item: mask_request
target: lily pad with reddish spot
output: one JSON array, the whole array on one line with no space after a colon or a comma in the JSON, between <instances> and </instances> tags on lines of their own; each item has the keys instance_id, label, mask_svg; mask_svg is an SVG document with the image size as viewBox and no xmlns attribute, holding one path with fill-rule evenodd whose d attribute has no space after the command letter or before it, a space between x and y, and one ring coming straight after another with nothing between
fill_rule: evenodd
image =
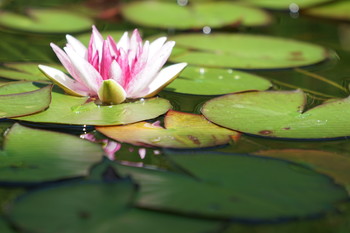
<instances>
[{"instance_id":1,"label":"lily pad with reddish spot","mask_svg":"<svg viewBox=\"0 0 350 233\"><path fill-rule=\"evenodd\" d=\"M165 88L165 90L181 93L200 95L219 95L249 90L264 90L268 89L272 86L271 82L264 78L256 75L245 72L230 69L226 69L208 68L200 67L188 66L174 81Z\"/></svg>"},{"instance_id":2,"label":"lily pad with reddish spot","mask_svg":"<svg viewBox=\"0 0 350 233\"><path fill-rule=\"evenodd\" d=\"M312 8L307 10L305 13L312 16L327 18L338 20L343 20L350 21L350 13L349 15L350 9L350 2L348 1L334 1L336 2L326 5Z\"/></svg>"},{"instance_id":3,"label":"lily pad with reddish spot","mask_svg":"<svg viewBox=\"0 0 350 233\"><path fill-rule=\"evenodd\" d=\"M96 127L97 130L109 137L120 142L125 142L136 145L146 145L159 147L182 148L195 148L208 147L226 144L233 138L237 140L239 136L237 132L223 128L211 123L201 115L192 114L173 111L169 111L165 117L165 128L157 125L146 122L141 122L124 126L102 127Z\"/></svg>"},{"instance_id":4,"label":"lily pad with reddish spot","mask_svg":"<svg viewBox=\"0 0 350 233\"><path fill-rule=\"evenodd\" d=\"M170 57L171 62L186 62L193 65L208 67L216 67L225 68L229 67L248 70L257 69L274 69L291 68L312 65L323 61L329 57L329 51L321 46L300 41L284 38L259 35L214 33L209 35L199 34L184 34L170 37L170 39L176 41L176 46L180 48L186 48L185 52L178 52Z\"/></svg>"},{"instance_id":5,"label":"lily pad with reddish spot","mask_svg":"<svg viewBox=\"0 0 350 233\"><path fill-rule=\"evenodd\" d=\"M32 82L14 82L12 83L8 83L0 86L0 118L6 118L22 116L28 115L36 113L43 111L48 108L51 100L51 90L52 86L50 85L40 88L34 86Z\"/></svg>"},{"instance_id":6,"label":"lily pad with reddish spot","mask_svg":"<svg viewBox=\"0 0 350 233\"><path fill-rule=\"evenodd\" d=\"M254 154L257 155L282 159L299 163L312 168L319 172L327 175L333 178L337 183L342 185L346 187L350 194L350 159L348 156L337 153L317 150L288 149L283 150L268 150L255 152Z\"/></svg>"},{"instance_id":7,"label":"lily pad with reddish spot","mask_svg":"<svg viewBox=\"0 0 350 233\"><path fill-rule=\"evenodd\" d=\"M57 92L52 92L52 101L49 108L45 111L31 116L15 118L18 120L46 123L64 124L83 125L116 125L127 124L149 119L155 118L167 112L171 107L169 101L159 98L142 99L132 102L115 105L98 105L87 97L77 97Z\"/></svg>"},{"instance_id":8,"label":"lily pad with reddish spot","mask_svg":"<svg viewBox=\"0 0 350 233\"><path fill-rule=\"evenodd\" d=\"M128 20L141 25L153 27L164 28L189 29L201 29L204 27L218 28L235 24L247 26L260 26L269 24L272 21L270 15L266 12L260 9L229 2L206 2L198 3L192 2L186 6L181 6L173 2L141 1L126 4L122 9L122 15Z\"/></svg>"},{"instance_id":9,"label":"lily pad with reddish spot","mask_svg":"<svg viewBox=\"0 0 350 233\"><path fill-rule=\"evenodd\" d=\"M208 101L203 105L202 112L205 117L218 125L242 132L255 135L270 137L306 139L333 138L350 136L350 101L350 97L343 99L326 102L309 110L304 111L306 100L306 95L300 90L295 91L271 91L251 92L231 94L213 99Z\"/></svg>"}]
</instances>

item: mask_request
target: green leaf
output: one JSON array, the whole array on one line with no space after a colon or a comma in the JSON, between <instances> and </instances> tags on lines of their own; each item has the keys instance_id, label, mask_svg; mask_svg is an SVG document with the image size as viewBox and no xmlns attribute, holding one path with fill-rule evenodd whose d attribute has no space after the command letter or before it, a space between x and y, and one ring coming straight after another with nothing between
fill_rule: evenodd
<instances>
[{"instance_id":1,"label":"green leaf","mask_svg":"<svg viewBox=\"0 0 350 233\"><path fill-rule=\"evenodd\" d=\"M240 133L219 127L205 119L202 115L184 113L170 110L165 117L165 128L146 122L142 122L121 126L96 127L96 130L111 138L120 142L125 142L140 146L147 145L159 147L182 148L195 148L208 147L226 144L231 140L231 136L234 139L238 139Z\"/></svg>"},{"instance_id":2,"label":"green leaf","mask_svg":"<svg viewBox=\"0 0 350 233\"><path fill-rule=\"evenodd\" d=\"M217 33L209 35L195 34L185 34L172 37L170 39L175 40L178 47L187 48L187 52L179 53L169 58L173 62L185 62L194 65L213 67L220 67L225 68L230 67L242 69L266 69L289 68L310 65L320 62L328 58L328 50L320 46L304 42L283 38L259 35L239 34L230 34Z\"/></svg>"},{"instance_id":3,"label":"green leaf","mask_svg":"<svg viewBox=\"0 0 350 233\"><path fill-rule=\"evenodd\" d=\"M60 93L54 92L52 94L52 101L49 108L45 111L30 117L21 117L16 119L20 120L45 123L71 124L80 125L115 125L133 123L135 122L154 118L167 112L171 107L170 103L166 100L161 98L143 99L133 102L107 106L97 105L93 102L88 102L88 97L76 97Z\"/></svg>"},{"instance_id":4,"label":"green leaf","mask_svg":"<svg viewBox=\"0 0 350 233\"><path fill-rule=\"evenodd\" d=\"M322 138L330 138L350 136L350 124L349 120L350 114L350 98L341 99L328 102L308 110L304 112L304 107L306 100L305 94L299 90L297 91L281 91L251 92L227 95L210 100L203 105L202 112L210 121L225 127L242 132L256 135L272 137L293 138L309 138L313 139Z\"/></svg>"},{"instance_id":5,"label":"green leaf","mask_svg":"<svg viewBox=\"0 0 350 233\"><path fill-rule=\"evenodd\" d=\"M133 198L135 194L135 185L127 179L121 181L105 183L97 182L87 182L73 183L42 190L25 195L14 204L9 214L11 219L22 229L29 231L48 233L56 232L75 233L79 232L92 233L103 233L118 232L137 233L141 232L164 233L192 233L213 232L219 228L220 224L215 221L201 220L183 217L179 216L136 209L131 207Z\"/></svg>"},{"instance_id":6,"label":"green leaf","mask_svg":"<svg viewBox=\"0 0 350 233\"><path fill-rule=\"evenodd\" d=\"M320 4L332 1L330 0L280 0L276 1L266 0L246 0L245 2L251 3L258 6L270 9L280 10L289 9L295 7L301 8L305 8Z\"/></svg>"},{"instance_id":7,"label":"green leaf","mask_svg":"<svg viewBox=\"0 0 350 233\"><path fill-rule=\"evenodd\" d=\"M51 99L51 90L52 86L47 86L39 89L34 86L31 82L19 82L17 83L11 83L4 85L0 86L0 118L5 118L21 116L27 115L43 111L49 106Z\"/></svg>"},{"instance_id":8,"label":"green leaf","mask_svg":"<svg viewBox=\"0 0 350 233\"><path fill-rule=\"evenodd\" d=\"M338 1L340 2L335 2L331 4L326 5L313 8L306 10L306 14L313 16L321 17L339 20L343 20L350 21L350 13L349 15L350 9L350 2L348 1Z\"/></svg>"},{"instance_id":9,"label":"green leaf","mask_svg":"<svg viewBox=\"0 0 350 233\"><path fill-rule=\"evenodd\" d=\"M320 213L333 210L333 204L339 201L347 199L347 194L340 186L336 185L327 177L298 165L279 160L261 158L253 156L202 152L197 153L191 152L185 153L166 152L171 154L171 159L191 176L149 169L128 167L119 165L115 165L123 175L129 175L140 184L140 191L136 205L145 208L169 211L183 214L219 218L230 218L254 221L269 221L279 219L308 217Z\"/></svg>"},{"instance_id":10,"label":"green leaf","mask_svg":"<svg viewBox=\"0 0 350 233\"><path fill-rule=\"evenodd\" d=\"M188 66L180 75L181 76L176 79L169 85L164 89L166 90L181 93L200 95L220 95L235 92L250 90L265 90L271 87L272 84L267 80L259 76L240 71L229 69L223 69Z\"/></svg>"},{"instance_id":11,"label":"green leaf","mask_svg":"<svg viewBox=\"0 0 350 233\"><path fill-rule=\"evenodd\" d=\"M37 81L50 81L46 77L38 68L38 63L19 63L21 62L15 63L6 63L2 65L5 67L0 67L0 76L4 78L15 80ZM48 65L57 69L62 69L62 65L49 64Z\"/></svg>"},{"instance_id":12,"label":"green leaf","mask_svg":"<svg viewBox=\"0 0 350 233\"><path fill-rule=\"evenodd\" d=\"M48 9L41 8L43 9L27 9L26 15L18 14L6 11L2 11L0 15L0 25L9 28L22 31L38 33L68 33L81 31L89 29L93 23L91 19L78 13L65 10L54 9L46 8Z\"/></svg>"},{"instance_id":13,"label":"green leaf","mask_svg":"<svg viewBox=\"0 0 350 233\"><path fill-rule=\"evenodd\" d=\"M56 179L68 178L87 175L89 168L95 163L101 160L103 153L102 148L98 145L71 135L24 127L16 123L6 135L2 151L0 151L0 181L5 182L37 182L48 181Z\"/></svg>"},{"instance_id":14,"label":"green leaf","mask_svg":"<svg viewBox=\"0 0 350 233\"><path fill-rule=\"evenodd\" d=\"M337 183L342 185L346 187L350 194L350 158L346 155L331 152L316 150L289 149L283 150L269 150L259 151L253 154L257 155L276 158L284 159L290 161L300 163L310 167L321 173L325 174L333 178Z\"/></svg>"},{"instance_id":15,"label":"green leaf","mask_svg":"<svg viewBox=\"0 0 350 233\"><path fill-rule=\"evenodd\" d=\"M271 20L269 14L259 9L249 7L229 2L216 2L192 3L187 6L181 6L175 3L151 1L138 1L138 2L126 4L122 9L123 16L128 20L141 25L162 28L168 28L185 29L209 27L216 28L237 24L237 25L242 24L246 26L259 26L268 24Z\"/></svg>"}]
</instances>

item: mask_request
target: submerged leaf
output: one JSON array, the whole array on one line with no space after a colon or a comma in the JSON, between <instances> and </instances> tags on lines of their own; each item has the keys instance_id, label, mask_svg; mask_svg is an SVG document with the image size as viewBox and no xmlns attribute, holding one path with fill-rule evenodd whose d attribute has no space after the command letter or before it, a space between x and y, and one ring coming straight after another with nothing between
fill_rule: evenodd
<instances>
[{"instance_id":1,"label":"submerged leaf","mask_svg":"<svg viewBox=\"0 0 350 233\"><path fill-rule=\"evenodd\" d=\"M235 139L239 138L239 133L215 125L208 121L202 115L191 114L174 111L169 111L165 117L165 129L157 125L146 122L141 122L123 126L101 127L95 127L98 131L120 142L125 142L137 145L147 145L160 147L181 148L196 148L207 147L226 144L230 141L231 137Z\"/></svg>"},{"instance_id":2,"label":"submerged leaf","mask_svg":"<svg viewBox=\"0 0 350 233\"><path fill-rule=\"evenodd\" d=\"M350 121L348 120L350 116L350 98L331 101L315 107L306 111L303 110L306 100L305 94L298 89L297 91L280 91L250 92L227 95L210 100L203 105L202 112L210 121L225 127L242 132L257 135L271 137L294 138L309 138L309 139L342 137L350 135Z\"/></svg>"},{"instance_id":3,"label":"submerged leaf","mask_svg":"<svg viewBox=\"0 0 350 233\"><path fill-rule=\"evenodd\" d=\"M75 233L79 232L92 233L104 233L117 232L138 233L142 232L163 233L191 233L214 232L222 225L217 221L203 220L180 216L138 209L132 207L134 197L136 193L135 186L129 179L123 179L119 181L106 183L98 182L76 182L36 191L22 196L12 207L9 212L10 219L23 229L33 232L51 233L56 232Z\"/></svg>"},{"instance_id":4,"label":"submerged leaf","mask_svg":"<svg viewBox=\"0 0 350 233\"><path fill-rule=\"evenodd\" d=\"M15 124L6 135L2 151L0 151L0 182L39 182L57 179L68 178L87 175L89 168L95 163L101 160L103 153L102 148L98 145L71 135L29 128Z\"/></svg>"},{"instance_id":5,"label":"submerged leaf","mask_svg":"<svg viewBox=\"0 0 350 233\"><path fill-rule=\"evenodd\" d=\"M169 172L159 171L153 169L135 168L117 165L118 170L124 175L129 175L140 184L140 191L136 204L140 207L174 212L182 214L229 219L236 219L252 221L273 221L279 219L300 218L312 216L328 211L334 210L334 204L347 198L347 193L340 186L336 185L327 177L301 166L276 159L268 159L254 156L205 152L166 152L179 168L191 176Z\"/></svg>"},{"instance_id":6,"label":"submerged leaf","mask_svg":"<svg viewBox=\"0 0 350 233\"><path fill-rule=\"evenodd\" d=\"M317 150L288 149L282 150L273 150L259 151L253 154L263 156L283 159L303 164L312 168L319 172L327 175L335 179L336 182L346 187L350 194L350 158L347 156L335 153Z\"/></svg>"}]
</instances>

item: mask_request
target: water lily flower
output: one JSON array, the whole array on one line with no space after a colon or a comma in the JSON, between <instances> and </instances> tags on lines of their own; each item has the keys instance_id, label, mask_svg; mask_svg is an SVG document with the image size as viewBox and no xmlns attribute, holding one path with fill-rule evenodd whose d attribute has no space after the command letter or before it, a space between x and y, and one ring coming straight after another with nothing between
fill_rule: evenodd
<instances>
[{"instance_id":1,"label":"water lily flower","mask_svg":"<svg viewBox=\"0 0 350 233\"><path fill-rule=\"evenodd\" d=\"M157 39L151 43L148 41L143 42L137 29L135 29L130 38L126 31L117 43L110 35L105 40L94 25L88 48L70 34L66 36L67 42L66 46L62 49L52 43L50 45L60 61L71 76L70 77L60 70L44 65L39 65L39 69L51 80L65 90L66 93L76 96L83 96L98 97L102 103L109 104L118 104L124 102L127 98L134 99L154 96L163 88L178 76L179 73L186 67L187 63L180 63L172 65L162 69L167 60L176 42L167 40L166 36Z\"/></svg>"}]
</instances>

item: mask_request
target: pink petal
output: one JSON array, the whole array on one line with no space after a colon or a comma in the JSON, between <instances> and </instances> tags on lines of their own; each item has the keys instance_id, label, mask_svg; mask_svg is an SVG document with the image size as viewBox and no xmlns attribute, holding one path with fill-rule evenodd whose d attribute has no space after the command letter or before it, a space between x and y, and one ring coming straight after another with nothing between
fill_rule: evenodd
<instances>
[{"instance_id":1,"label":"pink petal","mask_svg":"<svg viewBox=\"0 0 350 233\"><path fill-rule=\"evenodd\" d=\"M52 43L50 43L50 45L58 58L62 64L71 76L79 82L82 82L81 78L79 76L76 71L74 66L72 65L70 60L66 53L61 49L59 47Z\"/></svg>"},{"instance_id":2,"label":"pink petal","mask_svg":"<svg viewBox=\"0 0 350 233\"><path fill-rule=\"evenodd\" d=\"M187 66L187 63L179 63L167 67L161 70L158 74L149 85L147 89L143 89L145 90L139 93L144 97L151 97L155 95L163 88L176 78L181 71Z\"/></svg>"},{"instance_id":3,"label":"pink petal","mask_svg":"<svg viewBox=\"0 0 350 233\"><path fill-rule=\"evenodd\" d=\"M110 45L108 40L106 40L105 42L104 40L103 47L102 57L101 59L100 70L99 70L103 80L105 80L109 79L109 75L111 64L113 60L110 51Z\"/></svg>"},{"instance_id":4,"label":"pink petal","mask_svg":"<svg viewBox=\"0 0 350 233\"><path fill-rule=\"evenodd\" d=\"M118 63L114 60L113 60L110 67L109 74L110 79L112 79L119 83L119 84L121 83L122 75L123 75L122 72L121 68Z\"/></svg>"},{"instance_id":5,"label":"pink petal","mask_svg":"<svg viewBox=\"0 0 350 233\"><path fill-rule=\"evenodd\" d=\"M39 69L51 80L56 84L62 88L68 93L72 95L79 96L87 96L88 94L88 90L84 90L84 87L79 83L75 81L66 75L66 74L59 70L48 66L42 65L38 65Z\"/></svg>"},{"instance_id":6,"label":"pink petal","mask_svg":"<svg viewBox=\"0 0 350 233\"><path fill-rule=\"evenodd\" d=\"M68 41L67 46L69 46L78 54L82 57L87 58L87 48L78 40L77 39L70 35L66 35L67 43Z\"/></svg>"},{"instance_id":7,"label":"pink petal","mask_svg":"<svg viewBox=\"0 0 350 233\"><path fill-rule=\"evenodd\" d=\"M126 53L129 49L129 43L128 32L125 32L118 42L117 44L117 48L119 49L123 48L125 52L126 50Z\"/></svg>"},{"instance_id":8,"label":"pink petal","mask_svg":"<svg viewBox=\"0 0 350 233\"><path fill-rule=\"evenodd\" d=\"M167 38L165 37L161 37L157 39L150 44L150 46L149 51L150 49L149 57L151 58L160 51L160 50L166 41Z\"/></svg>"},{"instance_id":9,"label":"pink petal","mask_svg":"<svg viewBox=\"0 0 350 233\"><path fill-rule=\"evenodd\" d=\"M102 78L101 76L91 64L86 60L77 55L74 51L66 47L65 51L68 56L70 60L72 65L74 66L77 73L81 79L82 83L88 88L90 89L93 96L97 95L98 90L100 85L102 82Z\"/></svg>"},{"instance_id":10,"label":"pink petal","mask_svg":"<svg viewBox=\"0 0 350 233\"><path fill-rule=\"evenodd\" d=\"M130 89L127 89L127 91L128 97L132 98L136 98L145 97L139 93L145 93L144 88L145 90L148 86L153 80L167 60L171 53L173 46L174 48L175 42L171 41L169 41L162 46L161 50L157 53L151 58L149 56L147 63L142 71L135 77L134 78L130 84Z\"/></svg>"}]
</instances>

